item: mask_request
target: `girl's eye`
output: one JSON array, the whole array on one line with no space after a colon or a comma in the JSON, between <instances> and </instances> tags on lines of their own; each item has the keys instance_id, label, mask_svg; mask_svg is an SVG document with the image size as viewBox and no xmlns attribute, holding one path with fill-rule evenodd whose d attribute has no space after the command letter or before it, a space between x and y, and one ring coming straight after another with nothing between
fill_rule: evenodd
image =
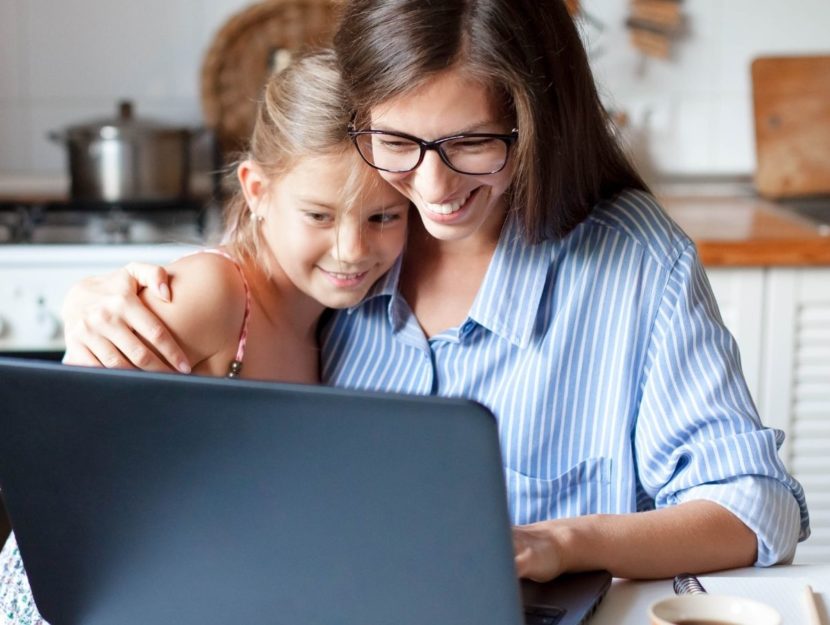
<instances>
[{"instance_id":1,"label":"girl's eye","mask_svg":"<svg viewBox=\"0 0 830 625\"><path fill-rule=\"evenodd\" d=\"M334 219L332 215L325 213L306 211L305 216L311 221L315 223L323 224L333 222Z\"/></svg>"}]
</instances>

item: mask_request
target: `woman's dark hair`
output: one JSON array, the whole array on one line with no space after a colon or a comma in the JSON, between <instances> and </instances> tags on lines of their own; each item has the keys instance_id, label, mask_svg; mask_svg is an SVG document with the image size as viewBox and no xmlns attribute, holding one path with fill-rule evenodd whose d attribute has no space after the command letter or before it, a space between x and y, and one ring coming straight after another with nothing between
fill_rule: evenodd
<instances>
[{"instance_id":1,"label":"woman's dark hair","mask_svg":"<svg viewBox=\"0 0 830 625\"><path fill-rule=\"evenodd\" d=\"M599 99L583 44L563 0L349 0L344 7L341 24L335 39L335 49L350 96L357 109L358 120L366 120L369 109L393 97L412 91L443 71L454 68L490 87L496 97L503 99L520 134L512 158L515 173L511 189L511 209L521 212L529 242L562 237L586 218L597 201L608 198L627 188L646 190L646 186L618 144L608 116Z\"/></svg>"}]
</instances>

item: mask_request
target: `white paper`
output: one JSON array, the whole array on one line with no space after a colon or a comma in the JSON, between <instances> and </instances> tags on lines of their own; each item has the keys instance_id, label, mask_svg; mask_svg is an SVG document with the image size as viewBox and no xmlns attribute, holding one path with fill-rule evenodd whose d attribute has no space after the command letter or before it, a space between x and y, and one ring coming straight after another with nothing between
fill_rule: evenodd
<instances>
[{"instance_id":1,"label":"white paper","mask_svg":"<svg viewBox=\"0 0 830 625\"><path fill-rule=\"evenodd\" d=\"M805 595L805 587L809 585L809 580L805 578L775 577L718 577L697 576L707 593L737 596L753 599L776 608L782 616L782 625L804 625L809 623Z\"/></svg>"}]
</instances>

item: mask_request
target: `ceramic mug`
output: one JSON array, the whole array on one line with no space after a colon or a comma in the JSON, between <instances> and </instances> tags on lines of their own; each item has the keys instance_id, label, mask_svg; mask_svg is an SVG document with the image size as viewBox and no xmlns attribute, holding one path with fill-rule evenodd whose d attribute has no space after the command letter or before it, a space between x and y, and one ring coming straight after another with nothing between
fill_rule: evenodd
<instances>
[{"instance_id":1,"label":"ceramic mug","mask_svg":"<svg viewBox=\"0 0 830 625\"><path fill-rule=\"evenodd\" d=\"M780 625L781 617L777 610L765 604L746 598L714 594L686 594L667 598L651 604L648 613L651 625Z\"/></svg>"}]
</instances>

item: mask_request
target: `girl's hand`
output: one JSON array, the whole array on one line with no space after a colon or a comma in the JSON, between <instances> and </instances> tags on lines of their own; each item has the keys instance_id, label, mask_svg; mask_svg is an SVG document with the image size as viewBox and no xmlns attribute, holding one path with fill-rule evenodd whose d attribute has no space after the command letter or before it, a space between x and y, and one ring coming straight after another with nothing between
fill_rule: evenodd
<instances>
[{"instance_id":1,"label":"girl's hand","mask_svg":"<svg viewBox=\"0 0 830 625\"><path fill-rule=\"evenodd\" d=\"M515 558L515 564L518 576L540 582L546 582L558 576L566 571L564 540L565 524L557 521L546 521L533 524L513 527L513 538Z\"/></svg>"},{"instance_id":2,"label":"girl's hand","mask_svg":"<svg viewBox=\"0 0 830 625\"><path fill-rule=\"evenodd\" d=\"M118 368L135 368L154 371L170 371L174 369L186 373L190 371L190 366L184 353L163 324L145 307L138 295L144 288L164 301L171 301L168 274L162 267L138 263L133 263L104 276L86 278L71 288L65 300L62 311L66 349L63 362L69 364Z\"/></svg>"}]
</instances>

